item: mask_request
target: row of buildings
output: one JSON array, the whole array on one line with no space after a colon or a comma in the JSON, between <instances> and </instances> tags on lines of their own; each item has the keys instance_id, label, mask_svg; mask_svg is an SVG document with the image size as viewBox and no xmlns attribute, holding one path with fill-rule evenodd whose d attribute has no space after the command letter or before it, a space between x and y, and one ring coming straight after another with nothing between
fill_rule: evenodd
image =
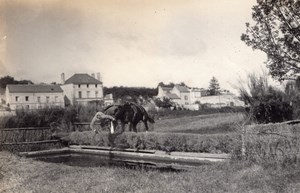
<instances>
[{"instance_id":1,"label":"row of buildings","mask_svg":"<svg viewBox=\"0 0 300 193\"><path fill-rule=\"evenodd\" d=\"M47 107L64 107L69 105L80 104L86 105L87 103L94 102L99 104L104 103L104 105L109 105L114 103L112 94L104 96L103 89L103 84L99 71L98 73L86 74L88 73L75 74L67 79L65 79L65 73L61 74L61 84L43 84L21 85L7 85L5 93L2 97L2 100L10 110L22 109L39 109ZM199 104L205 104L211 107L238 106L244 106L244 103L238 99L235 95L229 92L221 92L221 94L216 96L207 96L207 90L200 88L190 88L184 85L175 85L172 87L158 86L158 94L156 97L161 99L166 98L170 99L178 107L194 110L199 110Z\"/></svg>"},{"instance_id":2,"label":"row of buildings","mask_svg":"<svg viewBox=\"0 0 300 193\"><path fill-rule=\"evenodd\" d=\"M161 99L166 98L170 99L172 101L179 107L180 107L192 110L197 110L200 108L199 105L200 104L206 105L210 107L216 108L228 106L244 106L244 102L240 100L237 96L232 93L228 91L221 91L220 95L212 96L207 95L207 90L202 88L190 88L184 85L174 85L173 87L169 87L161 86L158 87L158 93L157 97Z\"/></svg>"},{"instance_id":3,"label":"row of buildings","mask_svg":"<svg viewBox=\"0 0 300 193\"><path fill-rule=\"evenodd\" d=\"M104 101L105 104L108 105L113 103L113 99L111 94L106 96L103 95L103 84L101 78L100 73L93 73L90 75L85 73L79 74L75 74L66 80L65 79L65 75L63 72L61 75L61 84L44 84L22 85L8 85L7 84L3 101L5 101L6 106L12 110L21 109L39 109L47 107L65 107L66 105L81 104L86 104L90 102L97 102Z\"/></svg>"}]
</instances>

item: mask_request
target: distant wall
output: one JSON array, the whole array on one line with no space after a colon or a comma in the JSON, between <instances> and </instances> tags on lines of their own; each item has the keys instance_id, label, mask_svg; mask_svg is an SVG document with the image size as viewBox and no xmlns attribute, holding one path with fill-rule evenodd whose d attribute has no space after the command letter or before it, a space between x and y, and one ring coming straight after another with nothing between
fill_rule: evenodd
<instances>
[{"instance_id":1,"label":"distant wall","mask_svg":"<svg viewBox=\"0 0 300 193\"><path fill-rule=\"evenodd\" d=\"M243 101L239 100L235 95L228 94L226 95L208 96L204 96L199 99L200 103L203 104L207 104L205 103L211 104L211 107L216 107L233 106L245 106Z\"/></svg>"}]
</instances>

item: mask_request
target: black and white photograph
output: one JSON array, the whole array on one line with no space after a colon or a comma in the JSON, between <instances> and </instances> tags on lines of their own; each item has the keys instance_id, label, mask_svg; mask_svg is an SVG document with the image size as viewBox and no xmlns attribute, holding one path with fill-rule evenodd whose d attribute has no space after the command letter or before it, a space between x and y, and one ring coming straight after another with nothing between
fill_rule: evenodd
<instances>
[{"instance_id":1,"label":"black and white photograph","mask_svg":"<svg viewBox=\"0 0 300 193\"><path fill-rule=\"evenodd\" d=\"M205 193L300 193L300 0L4 0L0 0L0 193Z\"/></svg>"}]
</instances>

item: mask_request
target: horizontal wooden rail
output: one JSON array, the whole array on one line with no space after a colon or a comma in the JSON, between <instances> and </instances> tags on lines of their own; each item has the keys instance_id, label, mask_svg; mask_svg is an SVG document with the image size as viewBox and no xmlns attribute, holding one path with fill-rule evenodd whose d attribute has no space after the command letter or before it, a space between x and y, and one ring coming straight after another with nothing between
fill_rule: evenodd
<instances>
[{"instance_id":1,"label":"horizontal wooden rail","mask_svg":"<svg viewBox=\"0 0 300 193\"><path fill-rule=\"evenodd\" d=\"M90 125L90 122L76 122L72 124L75 126L86 126ZM94 123L94 125L102 125L99 123Z\"/></svg>"},{"instance_id":2,"label":"horizontal wooden rail","mask_svg":"<svg viewBox=\"0 0 300 193\"><path fill-rule=\"evenodd\" d=\"M5 145L24 145L33 144L37 144L52 143L56 143L61 141L59 140L46 140L42 141L38 141L24 142L10 143L0 143L0 146Z\"/></svg>"},{"instance_id":3,"label":"horizontal wooden rail","mask_svg":"<svg viewBox=\"0 0 300 193\"><path fill-rule=\"evenodd\" d=\"M0 129L0 133L2 131L10 131L25 130L44 130L51 129L51 127L26 127L22 128L8 128Z\"/></svg>"}]
</instances>

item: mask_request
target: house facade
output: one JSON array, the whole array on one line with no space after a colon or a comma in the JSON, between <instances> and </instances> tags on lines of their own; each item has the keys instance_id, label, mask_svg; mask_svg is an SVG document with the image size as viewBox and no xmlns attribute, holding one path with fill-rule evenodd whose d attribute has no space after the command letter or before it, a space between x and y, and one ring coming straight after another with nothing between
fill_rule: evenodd
<instances>
[{"instance_id":1,"label":"house facade","mask_svg":"<svg viewBox=\"0 0 300 193\"><path fill-rule=\"evenodd\" d=\"M75 74L66 80L65 81L65 77L64 72L61 76L62 82L61 88L63 89L67 105L81 104L85 105L90 102L104 101L103 92L103 84L101 80L100 73L97 73L97 78L96 78L94 73L90 75L86 73Z\"/></svg>"},{"instance_id":2,"label":"house facade","mask_svg":"<svg viewBox=\"0 0 300 193\"><path fill-rule=\"evenodd\" d=\"M175 87L167 87L159 86L158 89L158 93L157 97L160 98L164 98L164 97L168 98L173 101L176 105L178 107L184 108L188 108L188 109L192 108L192 110L197 110L192 107L191 108L192 103L192 99L193 100L195 99L191 97L191 92L187 86L177 85L173 86ZM192 93L195 95L195 92ZM199 105L195 105L197 106Z\"/></svg>"},{"instance_id":3,"label":"house facade","mask_svg":"<svg viewBox=\"0 0 300 193\"><path fill-rule=\"evenodd\" d=\"M39 109L47 107L59 107L63 108L65 107L63 91L59 85L40 84L38 85L7 85L6 88L6 104L11 110L22 109Z\"/></svg>"},{"instance_id":4,"label":"house facade","mask_svg":"<svg viewBox=\"0 0 300 193\"><path fill-rule=\"evenodd\" d=\"M104 106L114 105L112 104L114 104L113 95L112 93L110 94L105 95L104 100Z\"/></svg>"}]
</instances>

